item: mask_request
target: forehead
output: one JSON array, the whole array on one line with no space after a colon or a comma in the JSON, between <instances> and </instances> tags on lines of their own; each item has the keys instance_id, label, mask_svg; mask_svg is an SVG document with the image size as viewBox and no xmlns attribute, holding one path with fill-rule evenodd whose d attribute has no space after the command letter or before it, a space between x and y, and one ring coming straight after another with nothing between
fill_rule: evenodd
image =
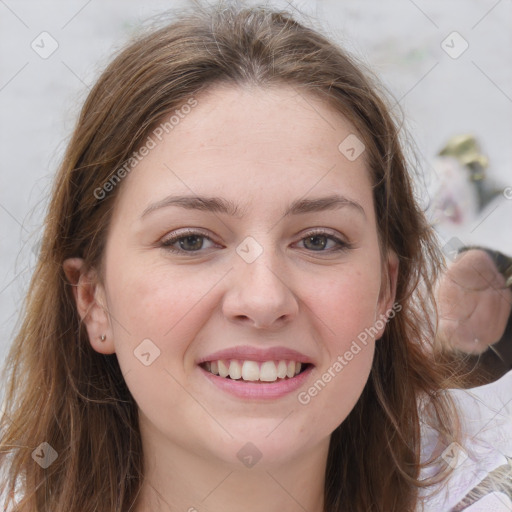
<instances>
[{"instance_id":1,"label":"forehead","mask_svg":"<svg viewBox=\"0 0 512 512\"><path fill-rule=\"evenodd\" d=\"M196 98L198 105L191 114L183 119L173 132L179 139L174 138L182 151L200 148L217 151L223 149L227 151L231 149L243 150L249 155L265 157L260 151L262 146L273 155L280 152L293 160L293 154L300 150L301 156L335 150L337 156L339 138L354 133L355 129L347 119L336 111L327 103L311 93L289 85L283 85L264 88L250 85L236 86L225 84L219 84L207 90ZM187 140L180 139L182 134ZM286 151L293 148L293 152ZM193 134L197 137L194 141Z\"/></svg>"},{"instance_id":2,"label":"forehead","mask_svg":"<svg viewBox=\"0 0 512 512\"><path fill-rule=\"evenodd\" d=\"M352 124L328 104L314 95L289 86L266 88L251 86L238 87L221 84L211 88L194 97L195 106L177 113L170 123L171 113L149 135L153 147L124 181L121 196L129 194L131 203L140 201L140 209L144 209L144 202L170 192L194 194L209 193L229 197L239 203L250 203L251 198L257 196L261 205L263 189L268 189L265 197L274 202L284 195L305 196L310 192L334 192L338 186L340 193L367 197L371 187L364 152L358 144L362 144ZM347 141L360 155L347 153Z\"/></svg>"}]
</instances>

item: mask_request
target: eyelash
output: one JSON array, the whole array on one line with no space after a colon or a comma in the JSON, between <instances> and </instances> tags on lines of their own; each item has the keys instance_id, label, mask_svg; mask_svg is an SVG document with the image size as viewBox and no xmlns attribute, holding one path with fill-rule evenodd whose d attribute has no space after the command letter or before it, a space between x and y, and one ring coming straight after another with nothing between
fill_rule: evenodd
<instances>
[{"instance_id":1,"label":"eyelash","mask_svg":"<svg viewBox=\"0 0 512 512\"><path fill-rule=\"evenodd\" d=\"M200 253L202 249L195 251L187 251L182 249L178 249L171 246L180 240L192 236L198 236L214 242L211 238L200 231L188 230L184 232L181 232L162 241L160 246L166 250L174 253L183 254L189 254ZM344 241L327 231L323 230L313 230L306 233L301 239L301 241L310 237L321 236L325 236L329 239L335 241L339 246L328 250L322 250L316 251L312 250L309 252L330 253L342 251L346 251L352 248L352 244Z\"/></svg>"}]
</instances>

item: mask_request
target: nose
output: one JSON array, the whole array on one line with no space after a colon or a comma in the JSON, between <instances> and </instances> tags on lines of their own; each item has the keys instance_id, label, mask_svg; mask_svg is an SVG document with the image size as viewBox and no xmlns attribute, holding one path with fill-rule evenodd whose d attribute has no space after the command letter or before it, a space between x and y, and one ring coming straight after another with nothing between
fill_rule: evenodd
<instances>
[{"instance_id":1,"label":"nose","mask_svg":"<svg viewBox=\"0 0 512 512\"><path fill-rule=\"evenodd\" d=\"M284 271L284 266L277 256L269 251L265 251L253 262L249 263L236 256L233 270L230 274L229 290L225 293L222 307L224 315L229 321L241 324L245 324L258 329L278 329L290 322L298 314L299 306L298 301L293 291L293 283L290 283Z\"/></svg>"}]
</instances>

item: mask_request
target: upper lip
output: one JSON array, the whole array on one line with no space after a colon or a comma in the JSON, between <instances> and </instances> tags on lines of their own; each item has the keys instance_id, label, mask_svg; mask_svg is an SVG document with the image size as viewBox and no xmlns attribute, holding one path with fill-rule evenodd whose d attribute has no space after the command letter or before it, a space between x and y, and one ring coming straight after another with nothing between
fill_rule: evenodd
<instances>
[{"instance_id":1,"label":"upper lip","mask_svg":"<svg viewBox=\"0 0 512 512\"><path fill-rule=\"evenodd\" d=\"M238 346L221 350L200 358L197 362L197 365L207 361L228 360L232 359L256 361L259 362L284 360L305 363L312 363L311 359L305 355L295 350L285 347L273 347L264 349L248 346Z\"/></svg>"}]
</instances>

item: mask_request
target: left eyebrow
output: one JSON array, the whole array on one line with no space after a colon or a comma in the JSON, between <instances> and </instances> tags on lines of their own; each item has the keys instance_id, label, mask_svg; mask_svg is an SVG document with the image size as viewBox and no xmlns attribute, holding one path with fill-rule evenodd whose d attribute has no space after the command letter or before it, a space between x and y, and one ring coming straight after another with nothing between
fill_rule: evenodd
<instances>
[{"instance_id":1,"label":"left eyebrow","mask_svg":"<svg viewBox=\"0 0 512 512\"><path fill-rule=\"evenodd\" d=\"M192 209L217 213L222 213L239 218L243 218L244 213L236 204L231 201L218 197L184 196L169 196L161 200L148 206L141 215L141 219L153 211L166 207L172 206L176 206L187 209ZM363 207L358 203L344 196L335 194L323 197L311 199L299 199L292 202L284 211L283 216L295 215L339 209L347 206L354 209L360 213L366 218L366 214Z\"/></svg>"}]
</instances>

